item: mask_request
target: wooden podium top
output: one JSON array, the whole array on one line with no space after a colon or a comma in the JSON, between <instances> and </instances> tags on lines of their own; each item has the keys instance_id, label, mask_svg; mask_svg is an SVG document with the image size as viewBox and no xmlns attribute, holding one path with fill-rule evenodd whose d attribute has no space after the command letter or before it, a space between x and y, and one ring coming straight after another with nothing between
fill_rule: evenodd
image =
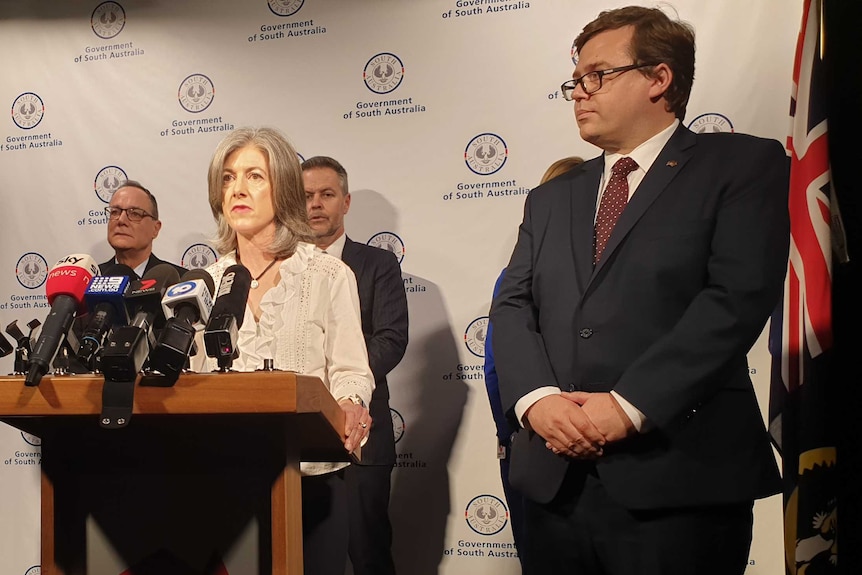
<instances>
[{"instance_id":1,"label":"wooden podium top","mask_svg":"<svg viewBox=\"0 0 862 575\"><path fill-rule=\"evenodd\" d=\"M256 372L190 373L181 375L172 387L161 387L159 376L139 376L134 392L133 413L135 417L215 415L221 416L296 415L313 424L307 431L326 434L330 439L322 444L338 448L332 453L338 453L342 450L336 437L344 441L344 413L321 380L317 377L281 371ZM87 375L46 376L34 387L24 386L24 376L0 376L0 421L33 433L54 419L93 419L95 424L102 411L102 390L105 383L103 376ZM348 458L346 453L328 460L359 460L359 449Z\"/></svg>"},{"instance_id":2,"label":"wooden podium top","mask_svg":"<svg viewBox=\"0 0 862 575\"><path fill-rule=\"evenodd\" d=\"M181 375L173 387L159 387L157 376L139 377L134 394L133 414L279 414L320 412L337 429L343 429L344 414L319 378L287 372L272 371L267 372L192 373ZM69 416L97 415L101 413L103 377L92 375L78 375L56 376L46 375L37 387L24 386L24 376L0 376L0 417Z\"/></svg>"}]
</instances>

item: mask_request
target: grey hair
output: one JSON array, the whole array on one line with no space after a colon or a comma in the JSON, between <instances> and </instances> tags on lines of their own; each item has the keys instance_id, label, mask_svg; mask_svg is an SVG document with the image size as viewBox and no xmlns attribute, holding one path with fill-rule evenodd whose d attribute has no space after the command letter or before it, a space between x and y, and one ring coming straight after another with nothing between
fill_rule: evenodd
<instances>
[{"instance_id":1,"label":"grey hair","mask_svg":"<svg viewBox=\"0 0 862 575\"><path fill-rule=\"evenodd\" d=\"M223 174L226 158L235 151L248 146L258 149L267 157L275 218L275 234L269 250L275 258L287 258L295 252L298 242L314 243L313 233L307 221L306 202L301 170L297 153L285 136L276 129L268 127L243 127L230 132L218 145L211 159L208 175L209 203L218 228L213 242L218 252L224 254L237 249L236 232L229 226L222 212L224 198L223 185Z\"/></svg>"},{"instance_id":2,"label":"grey hair","mask_svg":"<svg viewBox=\"0 0 862 575\"><path fill-rule=\"evenodd\" d=\"M304 161L301 166L303 172L304 171L315 168L328 168L334 171L338 176L340 180L342 191L345 196L349 193L348 182L348 176L344 167L336 160L327 156L314 156Z\"/></svg>"},{"instance_id":3,"label":"grey hair","mask_svg":"<svg viewBox=\"0 0 862 575\"><path fill-rule=\"evenodd\" d=\"M126 179L116 188L118 190L124 187L130 187L138 189L144 192L148 197L151 203L151 214L154 220L158 221L159 219L158 203L154 195L138 181L134 180Z\"/></svg>"}]
</instances>

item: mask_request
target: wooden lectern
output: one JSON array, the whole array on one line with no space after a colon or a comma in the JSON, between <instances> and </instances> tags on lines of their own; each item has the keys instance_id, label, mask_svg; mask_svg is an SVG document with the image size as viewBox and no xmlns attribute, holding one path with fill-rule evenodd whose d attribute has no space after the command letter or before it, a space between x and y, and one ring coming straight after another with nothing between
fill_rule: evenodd
<instances>
[{"instance_id":1,"label":"wooden lectern","mask_svg":"<svg viewBox=\"0 0 862 575\"><path fill-rule=\"evenodd\" d=\"M25 387L23 376L0 377L0 420L42 439L41 502L42 574L47 575L84 575L88 573L87 523L95 522L110 541L114 553L129 562L139 560L142 540L178 533L191 548L200 547L206 554L212 541L202 542L198 539L215 537L219 549L229 548L241 525L256 520L259 525L258 565L260 573L302 574L301 487L299 461L348 461L343 445L344 414L319 378L278 371L240 373L182 374L173 387L159 387L155 378L141 377L135 386L133 416L123 429L104 429L99 426L104 378L90 375L45 376L38 387ZM216 536L200 534L212 527Z\"/></svg>"}]
</instances>

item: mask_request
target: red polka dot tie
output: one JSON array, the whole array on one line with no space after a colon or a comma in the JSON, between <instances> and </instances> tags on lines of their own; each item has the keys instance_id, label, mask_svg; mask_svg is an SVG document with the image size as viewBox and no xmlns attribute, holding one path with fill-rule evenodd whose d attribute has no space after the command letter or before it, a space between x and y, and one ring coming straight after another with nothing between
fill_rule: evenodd
<instances>
[{"instance_id":1,"label":"red polka dot tie","mask_svg":"<svg viewBox=\"0 0 862 575\"><path fill-rule=\"evenodd\" d=\"M629 157L623 157L613 165L609 181L602 196L595 224L594 237L594 265L599 262L608 240L617 221L628 201L629 191L627 176L638 167L637 163Z\"/></svg>"}]
</instances>

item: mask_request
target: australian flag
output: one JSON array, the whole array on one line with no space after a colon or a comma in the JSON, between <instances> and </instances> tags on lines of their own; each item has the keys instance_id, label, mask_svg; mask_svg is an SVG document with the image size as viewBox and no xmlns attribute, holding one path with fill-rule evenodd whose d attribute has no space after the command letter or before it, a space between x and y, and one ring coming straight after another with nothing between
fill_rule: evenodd
<instances>
[{"instance_id":1,"label":"australian flag","mask_svg":"<svg viewBox=\"0 0 862 575\"><path fill-rule=\"evenodd\" d=\"M790 258L782 301L774 313L770 326L769 343L772 361L769 419L770 432L782 458L784 489L784 522L786 573L813 575L838 572L837 531L837 454L829 396L833 375L830 371L832 340L832 285L833 245L842 233L832 184L828 148L822 53L821 4L819 0L804 0L802 21L795 54L790 113L790 133L787 144L791 157L789 204L791 227Z\"/></svg>"}]
</instances>

